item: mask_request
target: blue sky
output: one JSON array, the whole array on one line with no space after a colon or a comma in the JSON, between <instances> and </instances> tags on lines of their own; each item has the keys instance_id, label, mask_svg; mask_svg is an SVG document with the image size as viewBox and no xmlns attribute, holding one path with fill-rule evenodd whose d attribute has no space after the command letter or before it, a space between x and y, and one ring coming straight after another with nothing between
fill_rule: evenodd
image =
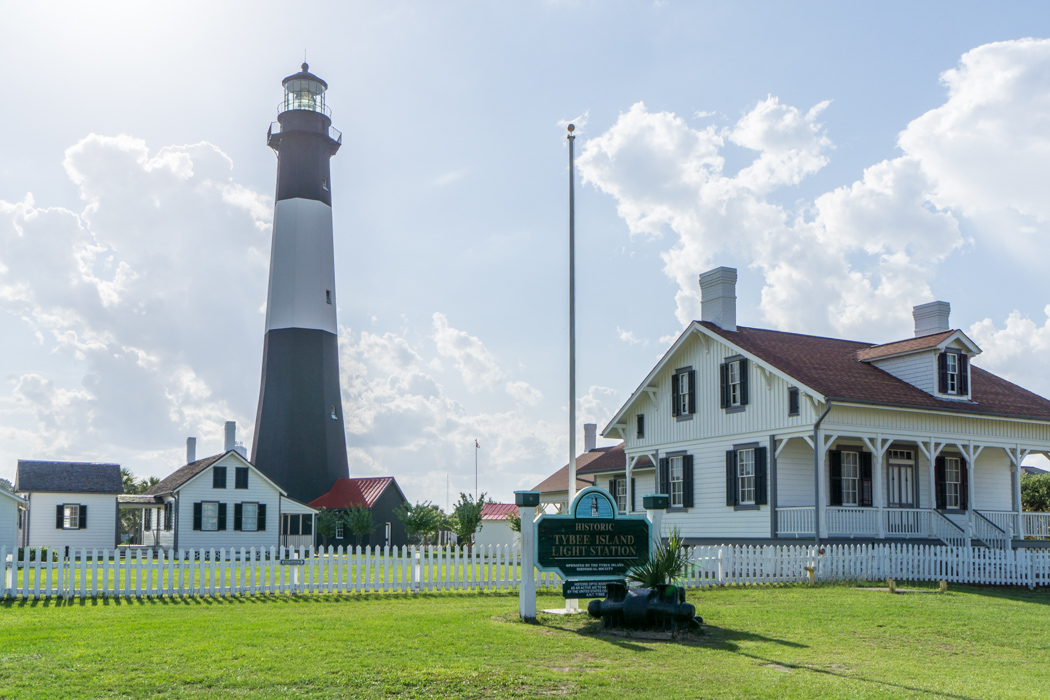
<instances>
[{"instance_id":1,"label":"blue sky","mask_svg":"<svg viewBox=\"0 0 1050 700\"><path fill-rule=\"evenodd\" d=\"M342 358L353 475L395 474L410 497L444 503L447 474L453 493L473 487L473 439L480 440L481 488L504 500L564 463L566 448L566 120L577 121L581 180L576 201L580 417L602 423L618 408L695 310L696 274L721 263L740 268L738 320L744 324L883 342L910 334L910 306L937 298L952 302L952 325L967 330L986 351L977 363L1043 394L1050 395L1050 331L1045 270L1050 172L1050 48L1050 10L1044 4L912 3L299 3L203 3L0 6L0 57L9 77L0 165L0 476L11 478L18 457L120 461L137 473L164 475L180 464L185 437L195 434L205 455L221 448L221 420L235 419L249 445L258 391L275 161L263 138L281 97L280 80L306 60L328 83L334 123L345 135L332 169Z\"/></svg>"}]
</instances>

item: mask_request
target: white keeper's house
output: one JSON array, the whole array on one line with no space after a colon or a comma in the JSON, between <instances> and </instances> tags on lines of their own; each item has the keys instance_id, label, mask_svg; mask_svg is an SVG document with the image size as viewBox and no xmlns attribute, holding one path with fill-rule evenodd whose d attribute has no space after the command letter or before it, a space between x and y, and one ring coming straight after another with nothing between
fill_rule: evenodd
<instances>
[{"instance_id":1,"label":"white keeper's house","mask_svg":"<svg viewBox=\"0 0 1050 700\"><path fill-rule=\"evenodd\" d=\"M273 546L310 547L314 544L314 518L317 510L287 497L287 492L267 477L247 459L232 438L231 423L227 423L226 451L203 459L195 459L193 438L187 441L187 463L141 495L121 497L121 508L142 508L143 537L141 545L168 549L233 548L268 548Z\"/></svg>"},{"instance_id":2,"label":"white keeper's house","mask_svg":"<svg viewBox=\"0 0 1050 700\"><path fill-rule=\"evenodd\" d=\"M736 326L736 270L722 267L700 275L702 319L689 325L602 431L606 439L623 439L624 459L610 461L605 472L586 469L586 476L614 494L622 511L640 507L638 494L668 493L671 505L663 521L665 531L677 527L690 543L785 542L819 537L823 541L904 540L997 547L1045 545L1050 537L1050 514L1022 512L1020 493L1021 462L1030 454L1050 455L1050 401L971 364L981 350L963 331L950 328L948 303L934 302L914 307L915 337L878 345L867 343Z\"/></svg>"}]
</instances>

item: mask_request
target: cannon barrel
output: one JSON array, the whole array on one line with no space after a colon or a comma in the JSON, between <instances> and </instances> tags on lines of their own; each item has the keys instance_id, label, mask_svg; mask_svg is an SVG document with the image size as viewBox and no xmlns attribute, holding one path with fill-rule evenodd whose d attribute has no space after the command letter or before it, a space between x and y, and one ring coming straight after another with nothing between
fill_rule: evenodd
<instances>
[{"instance_id":1,"label":"cannon barrel","mask_svg":"<svg viewBox=\"0 0 1050 700\"><path fill-rule=\"evenodd\" d=\"M588 613L603 620L603 627L620 627L630 629L653 629L666 630L689 626L700 622L693 605L685 602L685 590L681 587L665 584L652 588L629 589L624 585L608 584L606 600L592 600L588 606Z\"/></svg>"}]
</instances>

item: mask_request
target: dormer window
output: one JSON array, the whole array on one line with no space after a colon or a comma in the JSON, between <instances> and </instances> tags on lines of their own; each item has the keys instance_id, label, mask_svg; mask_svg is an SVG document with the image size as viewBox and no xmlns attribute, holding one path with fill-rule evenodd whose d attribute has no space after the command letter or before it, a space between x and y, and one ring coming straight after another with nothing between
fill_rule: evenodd
<instances>
[{"instance_id":1,"label":"dormer window","mask_svg":"<svg viewBox=\"0 0 1050 700\"><path fill-rule=\"evenodd\" d=\"M968 380L969 373L968 362L968 356L959 352L945 351L938 356L939 392L942 394L966 397L969 393Z\"/></svg>"}]
</instances>

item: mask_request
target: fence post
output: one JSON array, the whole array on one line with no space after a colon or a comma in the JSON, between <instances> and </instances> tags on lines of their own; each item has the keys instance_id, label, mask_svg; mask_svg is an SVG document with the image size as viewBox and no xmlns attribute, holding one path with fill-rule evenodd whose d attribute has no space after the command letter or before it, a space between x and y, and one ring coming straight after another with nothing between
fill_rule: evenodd
<instances>
[{"instance_id":1,"label":"fence post","mask_svg":"<svg viewBox=\"0 0 1050 700\"><path fill-rule=\"evenodd\" d=\"M526 622L535 622L537 613L536 608L536 588L534 568L536 549L535 509L539 504L539 492L531 491L516 491L515 500L519 510L521 526L521 552L519 594L519 617Z\"/></svg>"}]
</instances>

